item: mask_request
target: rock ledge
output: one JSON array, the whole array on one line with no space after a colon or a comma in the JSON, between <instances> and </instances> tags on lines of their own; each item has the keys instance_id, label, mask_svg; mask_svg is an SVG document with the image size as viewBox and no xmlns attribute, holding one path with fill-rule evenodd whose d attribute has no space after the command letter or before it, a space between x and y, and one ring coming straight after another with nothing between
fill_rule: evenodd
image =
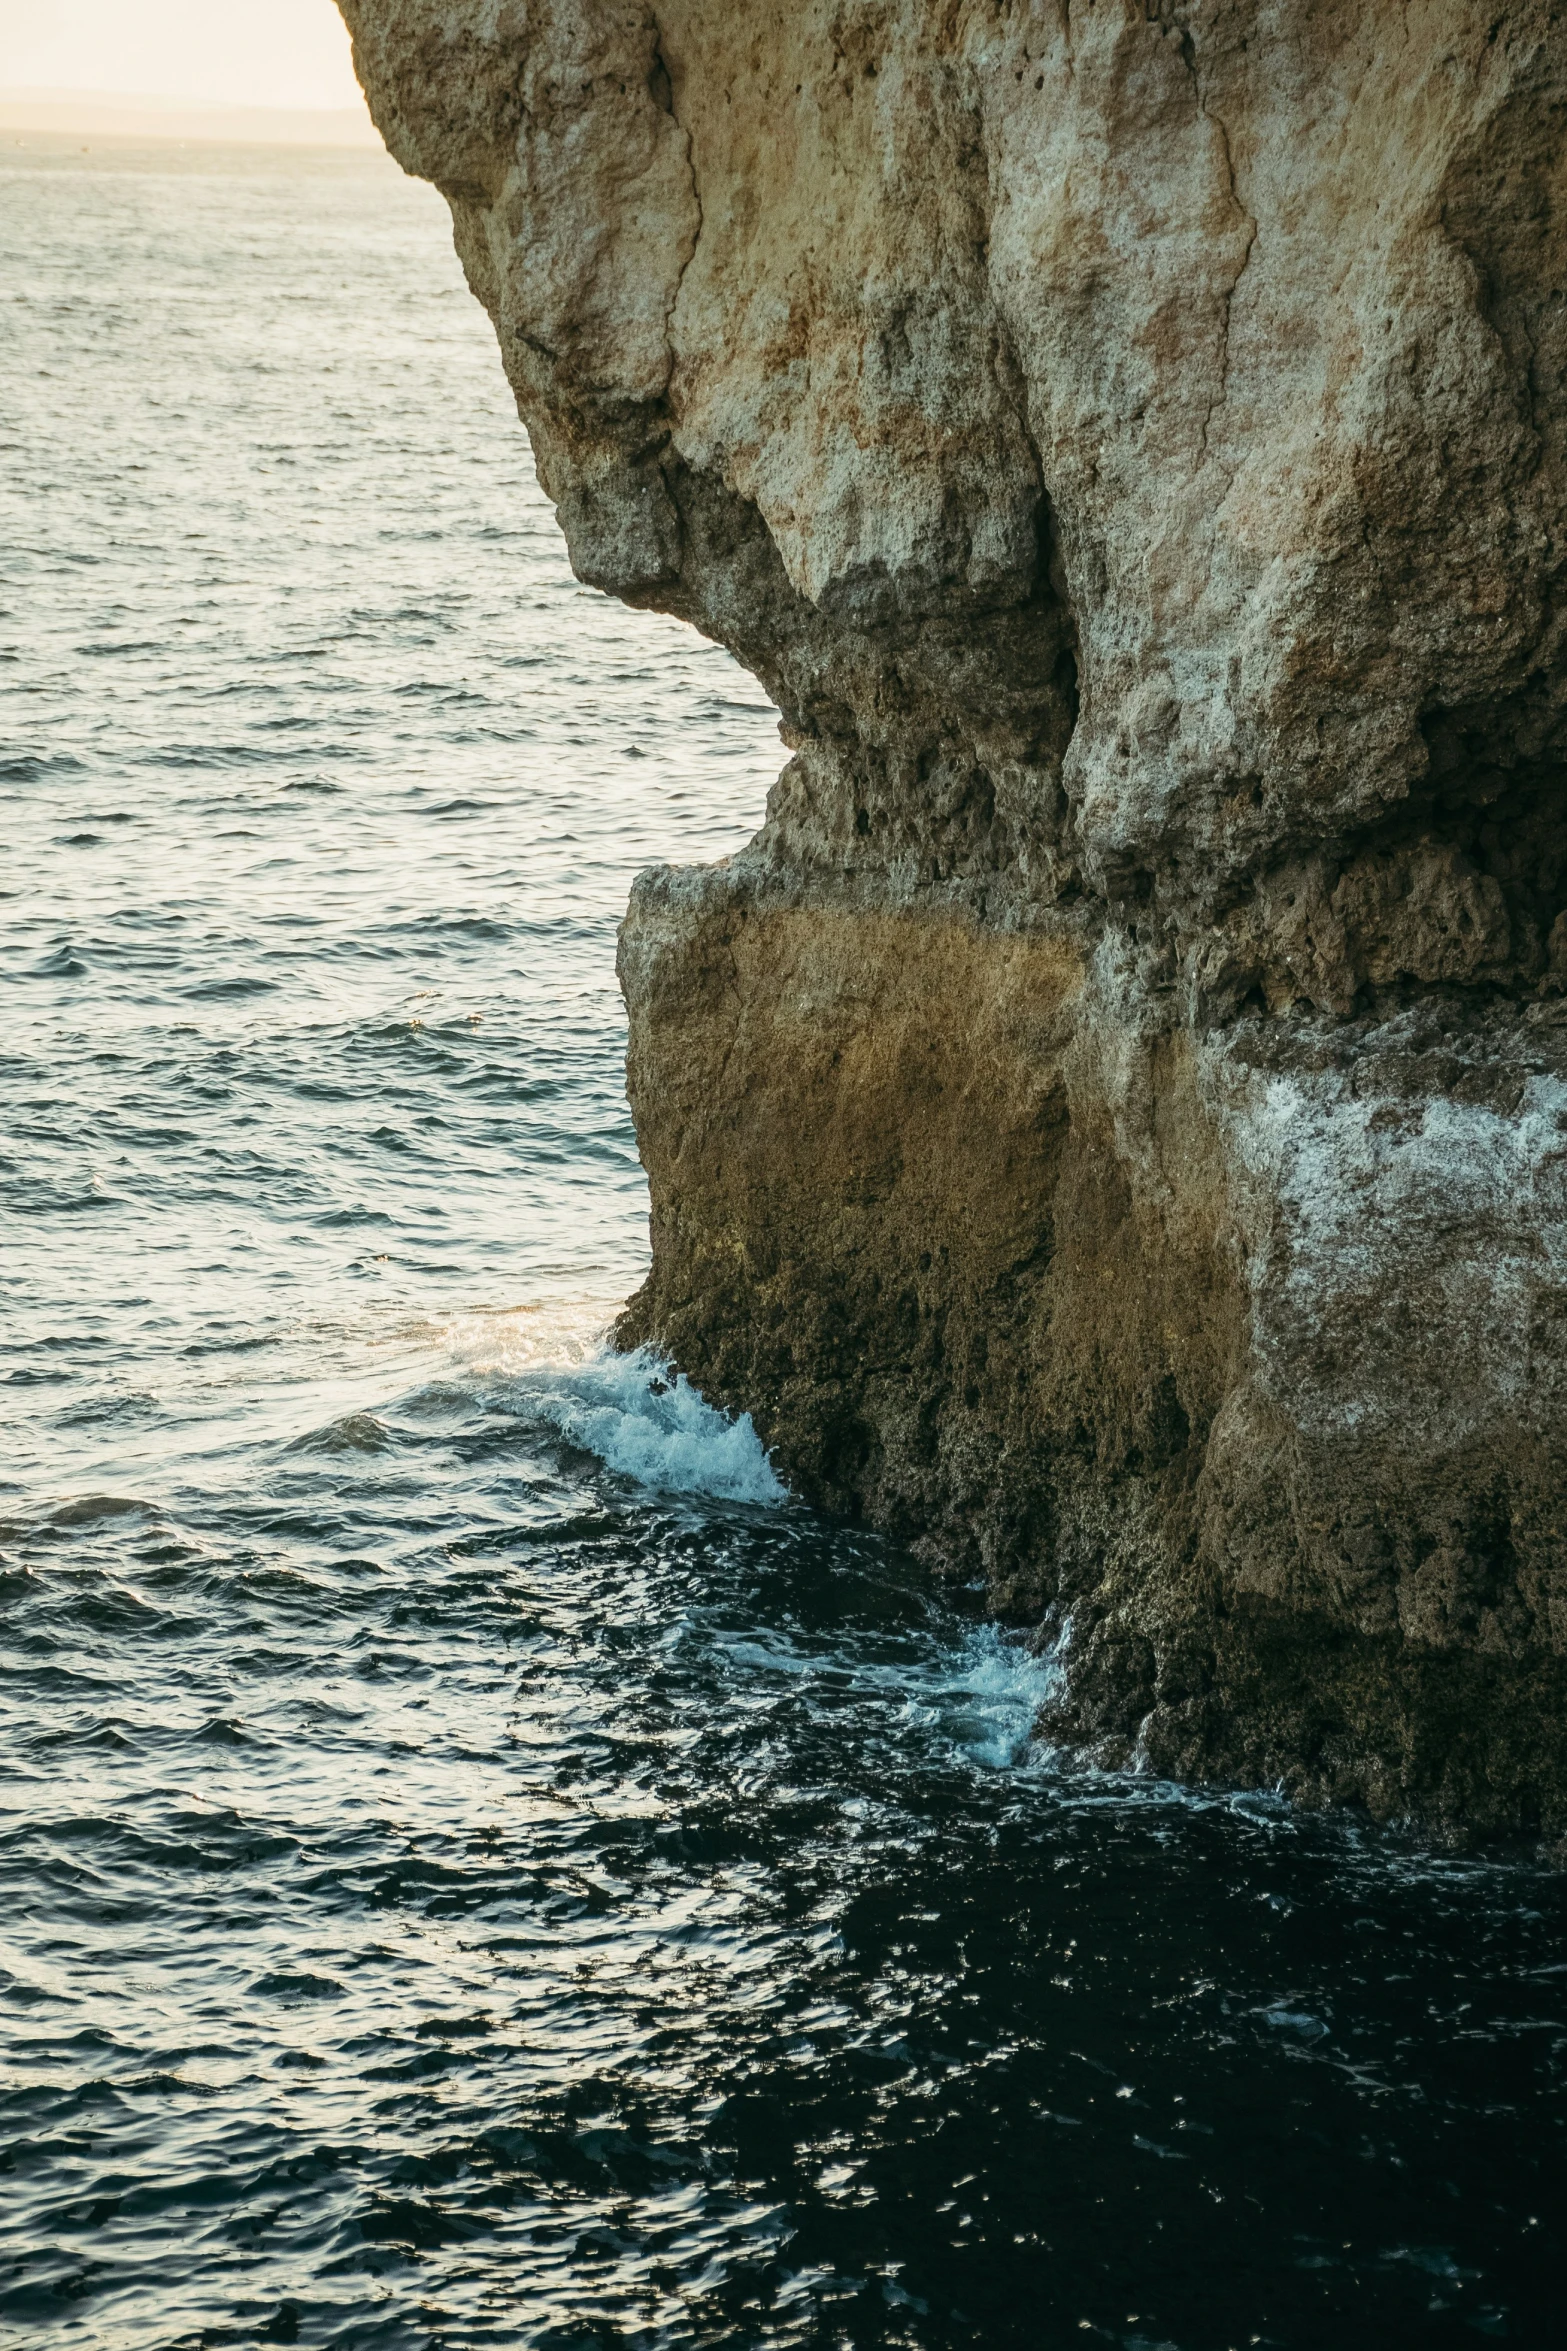
<instances>
[{"instance_id":1,"label":"rock ledge","mask_svg":"<svg viewBox=\"0 0 1567 2351\"><path fill-rule=\"evenodd\" d=\"M1567 1835L1567 643L1567 11L1544 0L1413 0L1395 11L1320 0L833 0L768 11L691 0L340 0L375 116L399 160L443 189L581 577L635 603L680 614L735 651L778 703L791 752L757 841L724 867L643 876L622 934L631 1094L653 1193L654 1264L623 1334L658 1341L714 1399L748 1410L800 1488L985 1576L999 1609L1071 1632L1058 1735L1170 1774L1269 1783L1470 1834Z\"/></svg>"}]
</instances>

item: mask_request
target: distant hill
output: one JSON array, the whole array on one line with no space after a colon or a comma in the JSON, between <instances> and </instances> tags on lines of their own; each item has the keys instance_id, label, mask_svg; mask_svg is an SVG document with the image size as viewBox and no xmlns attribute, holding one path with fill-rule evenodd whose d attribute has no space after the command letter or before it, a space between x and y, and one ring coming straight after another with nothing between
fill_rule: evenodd
<instances>
[{"instance_id":1,"label":"distant hill","mask_svg":"<svg viewBox=\"0 0 1567 2351\"><path fill-rule=\"evenodd\" d=\"M71 135L275 145L320 145L380 148L382 143L365 107L339 109L274 109L204 105L174 98L52 89L0 88L0 129Z\"/></svg>"}]
</instances>

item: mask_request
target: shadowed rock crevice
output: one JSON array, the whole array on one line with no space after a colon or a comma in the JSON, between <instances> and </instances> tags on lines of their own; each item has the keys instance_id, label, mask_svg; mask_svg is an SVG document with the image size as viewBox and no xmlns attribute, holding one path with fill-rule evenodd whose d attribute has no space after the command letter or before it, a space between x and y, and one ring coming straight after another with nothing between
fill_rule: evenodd
<instances>
[{"instance_id":1,"label":"shadowed rock crevice","mask_svg":"<svg viewBox=\"0 0 1567 2351\"><path fill-rule=\"evenodd\" d=\"M1330 0L818 0L767 15L704 1L342 0L371 104L396 154L442 187L581 577L632 603L681 615L734 652L777 702L789 757L756 841L722 867L642 877L621 939L632 1101L652 1195L653 1269L622 1330L665 1347L713 1399L749 1412L805 1495L893 1530L1067 1647L1056 1730L1104 1758L1419 1814L1454 1831L1567 1835L1567 800L1567 166L1567 14L1548 0L1418 0L1391 12Z\"/></svg>"}]
</instances>

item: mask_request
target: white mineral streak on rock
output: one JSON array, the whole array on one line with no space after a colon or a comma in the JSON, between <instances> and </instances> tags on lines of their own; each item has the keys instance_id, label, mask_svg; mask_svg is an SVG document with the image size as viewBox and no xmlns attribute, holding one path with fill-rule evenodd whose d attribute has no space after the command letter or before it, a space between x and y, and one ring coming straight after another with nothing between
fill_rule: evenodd
<instances>
[{"instance_id":1,"label":"white mineral streak on rock","mask_svg":"<svg viewBox=\"0 0 1567 2351\"><path fill-rule=\"evenodd\" d=\"M1378 1436L1430 1454L1482 1441L1498 1411L1529 1418L1542 1375L1532 1334L1541 1301L1559 1297L1567 1280L1567 1086L1559 1076L1530 1078L1511 1113L1438 1097L1411 1100L1357 1084L1354 1072L1335 1070L1251 1079L1223 1120L1236 1168L1235 1191L1257 1214L1246 1264L1256 1376L1271 1399L1313 1440Z\"/></svg>"},{"instance_id":2,"label":"white mineral streak on rock","mask_svg":"<svg viewBox=\"0 0 1567 2351\"><path fill-rule=\"evenodd\" d=\"M1101 1751L1474 1825L1567 1831L1567 834L1561 787L1567 684L1567 13L1552 0L808 0L788 9L688 0L341 0L370 100L395 154L442 186L581 576L695 621L759 674L793 748L757 843L722 869L641 881L623 939L632 1097L653 1193L654 1268L625 1331L668 1347L708 1396L743 1410L804 1489L985 1571L1000 1605L1075 1623L1060 1725Z\"/></svg>"}]
</instances>

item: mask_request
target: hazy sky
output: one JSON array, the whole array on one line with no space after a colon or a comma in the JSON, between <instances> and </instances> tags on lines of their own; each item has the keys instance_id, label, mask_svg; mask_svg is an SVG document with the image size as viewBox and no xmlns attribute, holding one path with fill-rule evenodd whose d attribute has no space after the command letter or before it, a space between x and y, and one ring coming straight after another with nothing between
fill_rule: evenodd
<instances>
[{"instance_id":1,"label":"hazy sky","mask_svg":"<svg viewBox=\"0 0 1567 2351\"><path fill-rule=\"evenodd\" d=\"M348 107L360 104L345 30L332 0L0 0L0 86L171 96L255 107Z\"/></svg>"}]
</instances>

